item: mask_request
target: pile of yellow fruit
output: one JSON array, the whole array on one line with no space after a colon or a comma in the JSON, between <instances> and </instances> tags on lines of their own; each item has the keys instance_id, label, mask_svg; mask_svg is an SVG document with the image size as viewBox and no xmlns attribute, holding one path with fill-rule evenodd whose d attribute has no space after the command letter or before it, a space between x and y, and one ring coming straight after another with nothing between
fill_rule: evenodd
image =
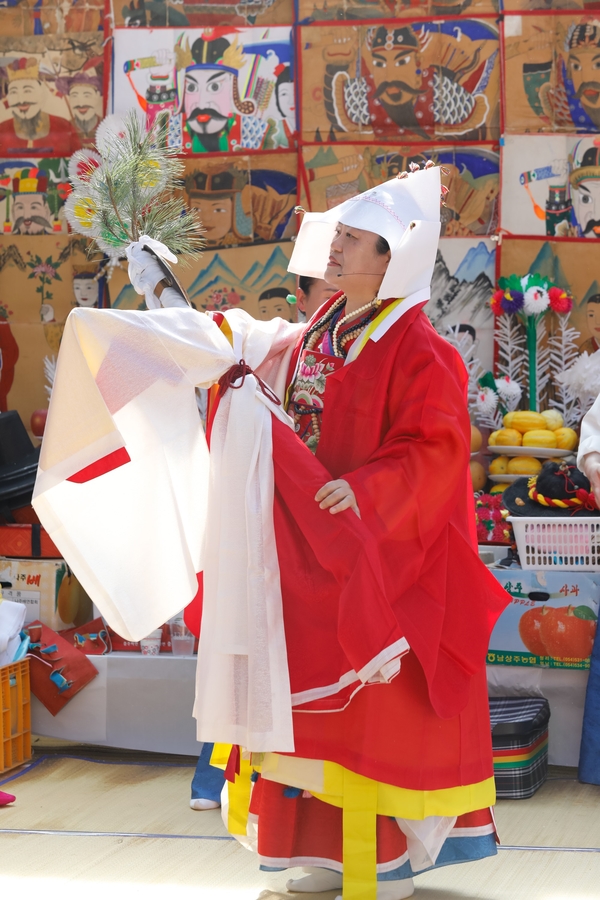
<instances>
[{"instance_id":1,"label":"pile of yellow fruit","mask_svg":"<svg viewBox=\"0 0 600 900\"><path fill-rule=\"evenodd\" d=\"M572 429L564 426L563 416L555 410L548 410L542 413L530 411L516 411L507 413L503 419L503 428L492 433L488 440L488 446L530 447L533 455L515 457L497 456L490 465L489 470L491 475L509 474L514 475L535 475L542 469L542 463L535 456L535 449L550 449L575 450L578 443L577 433Z\"/></svg>"}]
</instances>

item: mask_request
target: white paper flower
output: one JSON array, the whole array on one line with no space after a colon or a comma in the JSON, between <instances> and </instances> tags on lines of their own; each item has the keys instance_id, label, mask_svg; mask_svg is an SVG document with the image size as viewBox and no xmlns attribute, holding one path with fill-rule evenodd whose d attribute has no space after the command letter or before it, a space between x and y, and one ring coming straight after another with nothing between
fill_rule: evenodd
<instances>
[{"instance_id":1,"label":"white paper flower","mask_svg":"<svg viewBox=\"0 0 600 900\"><path fill-rule=\"evenodd\" d=\"M590 355L585 350L568 369L556 376L556 380L563 385L571 396L578 399L582 412L586 412L600 392L600 350Z\"/></svg>"},{"instance_id":2,"label":"white paper flower","mask_svg":"<svg viewBox=\"0 0 600 900\"><path fill-rule=\"evenodd\" d=\"M510 406L513 410L521 398L522 392L521 386L515 381L506 376L495 380L496 390L500 398L505 406Z\"/></svg>"},{"instance_id":3,"label":"white paper flower","mask_svg":"<svg viewBox=\"0 0 600 900\"><path fill-rule=\"evenodd\" d=\"M479 389L476 401L476 405L479 415L484 416L491 416L495 411L498 404L498 396L490 387L484 387Z\"/></svg>"},{"instance_id":4,"label":"white paper flower","mask_svg":"<svg viewBox=\"0 0 600 900\"><path fill-rule=\"evenodd\" d=\"M535 315L543 312L549 307L549 296L547 291L543 288L539 286L533 286L525 291L523 297L524 300L523 309L526 315Z\"/></svg>"}]
</instances>

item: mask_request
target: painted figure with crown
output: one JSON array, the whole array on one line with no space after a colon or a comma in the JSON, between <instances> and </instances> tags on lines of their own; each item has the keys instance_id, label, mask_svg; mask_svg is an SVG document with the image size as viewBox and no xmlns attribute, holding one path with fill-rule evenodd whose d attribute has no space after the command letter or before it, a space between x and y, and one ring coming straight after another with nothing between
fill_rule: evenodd
<instances>
[{"instance_id":1,"label":"painted figure with crown","mask_svg":"<svg viewBox=\"0 0 600 900\"><path fill-rule=\"evenodd\" d=\"M12 112L11 118L0 123L0 156L9 157L23 154L24 150L34 150L41 154L52 156L69 156L80 144L76 130L69 120L50 115L44 109L48 89L41 77L37 59L21 57L8 64L6 68L8 83L7 94L3 104Z\"/></svg>"},{"instance_id":2,"label":"painted figure with crown","mask_svg":"<svg viewBox=\"0 0 600 900\"><path fill-rule=\"evenodd\" d=\"M343 900L400 900L413 894L413 876L432 868L491 856L497 847L491 807L495 799L485 666L490 631L509 598L478 558L469 464L470 444L466 370L453 347L436 333L425 315L440 229L440 170L431 165L393 179L325 213L305 213L289 270L337 284L340 288L305 325L254 320L240 308L206 315L190 308L156 257L176 262L165 227L162 243L135 227L126 248L133 286L146 297L149 312L76 309L65 325L33 504L58 547L112 628L136 641L188 604L187 620L200 631L195 709L199 740L217 743L211 761L226 768L223 817L231 833L256 853L265 871L303 865L309 871L288 885L295 892L343 891ZM206 436L199 422L195 388L209 388L211 399ZM76 225L77 189L67 211ZM92 196L98 168L89 178L85 196ZM133 228L122 208L117 227Z\"/></svg>"}]
</instances>

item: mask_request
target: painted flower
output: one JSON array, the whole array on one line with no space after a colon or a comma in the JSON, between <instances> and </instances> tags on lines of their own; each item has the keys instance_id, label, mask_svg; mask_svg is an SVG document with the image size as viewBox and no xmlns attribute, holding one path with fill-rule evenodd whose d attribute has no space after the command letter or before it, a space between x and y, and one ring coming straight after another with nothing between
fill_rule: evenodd
<instances>
[{"instance_id":1,"label":"painted flower","mask_svg":"<svg viewBox=\"0 0 600 900\"><path fill-rule=\"evenodd\" d=\"M523 308L526 315L537 315L547 311L549 304L549 296L548 292L545 288L538 286L532 286L525 291L523 295Z\"/></svg>"},{"instance_id":2,"label":"painted flower","mask_svg":"<svg viewBox=\"0 0 600 900\"><path fill-rule=\"evenodd\" d=\"M550 307L555 312L561 314L565 314L570 312L573 306L572 298L562 289L555 286L548 291Z\"/></svg>"},{"instance_id":3,"label":"painted flower","mask_svg":"<svg viewBox=\"0 0 600 900\"><path fill-rule=\"evenodd\" d=\"M508 289L504 291L501 301L503 311L510 314L517 314L523 307L524 300L523 295L520 291Z\"/></svg>"},{"instance_id":4,"label":"painted flower","mask_svg":"<svg viewBox=\"0 0 600 900\"><path fill-rule=\"evenodd\" d=\"M511 408L514 408L521 398L522 392L521 386L515 381L506 376L501 378L495 379L496 390L500 398L506 406L507 405L512 404Z\"/></svg>"},{"instance_id":5,"label":"painted flower","mask_svg":"<svg viewBox=\"0 0 600 900\"><path fill-rule=\"evenodd\" d=\"M498 395L489 387L483 387L478 392L476 403L477 410L480 415L484 416L493 414L497 407L498 403Z\"/></svg>"},{"instance_id":6,"label":"painted flower","mask_svg":"<svg viewBox=\"0 0 600 900\"><path fill-rule=\"evenodd\" d=\"M46 275L51 278L55 278L57 273L54 267L47 263L41 263L33 268L33 275L42 276Z\"/></svg>"},{"instance_id":7,"label":"painted flower","mask_svg":"<svg viewBox=\"0 0 600 900\"><path fill-rule=\"evenodd\" d=\"M504 310L502 306L502 299L504 295L504 291L498 289L493 295L490 302L490 306L493 313L496 316L503 314Z\"/></svg>"}]
</instances>

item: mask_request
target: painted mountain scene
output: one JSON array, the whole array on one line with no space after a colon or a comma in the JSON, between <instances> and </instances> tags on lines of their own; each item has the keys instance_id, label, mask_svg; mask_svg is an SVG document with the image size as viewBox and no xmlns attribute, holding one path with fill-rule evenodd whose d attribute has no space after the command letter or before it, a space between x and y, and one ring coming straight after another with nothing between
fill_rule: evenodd
<instances>
[{"instance_id":1,"label":"painted mountain scene","mask_svg":"<svg viewBox=\"0 0 600 900\"><path fill-rule=\"evenodd\" d=\"M177 267L177 275L186 290L193 305L200 311L222 311L232 308L242 308L255 318L268 319L278 316L291 320L295 315L295 307L290 307L285 300L286 294L295 292L295 277L286 271L293 246L291 241L250 247L229 248L205 252L198 261L187 267ZM143 298L135 293L128 281L126 263L121 263L121 267L116 269L109 284L111 307L123 309L144 309Z\"/></svg>"},{"instance_id":2,"label":"painted mountain scene","mask_svg":"<svg viewBox=\"0 0 600 900\"><path fill-rule=\"evenodd\" d=\"M441 238L431 285L431 299L424 309L439 334L445 335L449 328L458 328L462 331L467 330L478 343L477 355L485 369L491 368L493 360L493 319L489 305L495 282L495 243L487 239Z\"/></svg>"}]
</instances>

